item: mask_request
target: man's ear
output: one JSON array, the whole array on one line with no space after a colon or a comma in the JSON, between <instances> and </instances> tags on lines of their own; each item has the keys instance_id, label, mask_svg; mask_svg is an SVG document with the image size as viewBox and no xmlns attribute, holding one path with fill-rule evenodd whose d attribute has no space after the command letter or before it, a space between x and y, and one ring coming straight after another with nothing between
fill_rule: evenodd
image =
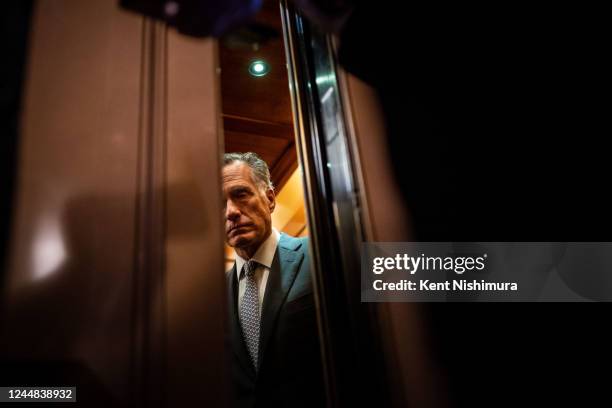
<instances>
[{"instance_id":1,"label":"man's ear","mask_svg":"<svg viewBox=\"0 0 612 408\"><path fill-rule=\"evenodd\" d=\"M269 204L270 213L272 213L274 211L276 203L275 200L275 194L273 189L269 188L268 188L266 192L266 196L268 200Z\"/></svg>"}]
</instances>

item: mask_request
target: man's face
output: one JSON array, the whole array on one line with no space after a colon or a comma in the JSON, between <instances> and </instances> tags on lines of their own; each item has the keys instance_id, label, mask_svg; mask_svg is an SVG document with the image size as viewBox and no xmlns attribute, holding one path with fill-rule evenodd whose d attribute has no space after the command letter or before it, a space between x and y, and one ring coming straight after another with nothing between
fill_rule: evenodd
<instances>
[{"instance_id":1,"label":"man's face","mask_svg":"<svg viewBox=\"0 0 612 408\"><path fill-rule=\"evenodd\" d=\"M222 174L225 205L225 222L226 242L232 247L246 250L251 255L268 236L271 232L271 215L275 206L275 199L274 192L269 188L265 193L254 181L251 168L243 162L234 162L224 167Z\"/></svg>"}]
</instances>

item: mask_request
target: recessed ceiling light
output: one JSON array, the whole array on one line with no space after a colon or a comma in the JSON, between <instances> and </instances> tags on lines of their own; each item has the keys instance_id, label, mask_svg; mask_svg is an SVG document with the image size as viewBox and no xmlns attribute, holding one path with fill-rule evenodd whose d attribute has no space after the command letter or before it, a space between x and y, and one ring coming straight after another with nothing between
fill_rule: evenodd
<instances>
[{"instance_id":1,"label":"recessed ceiling light","mask_svg":"<svg viewBox=\"0 0 612 408\"><path fill-rule=\"evenodd\" d=\"M263 60L255 60L250 63L249 68L249 72L252 76L259 77L265 76L270 70L268 63Z\"/></svg>"}]
</instances>

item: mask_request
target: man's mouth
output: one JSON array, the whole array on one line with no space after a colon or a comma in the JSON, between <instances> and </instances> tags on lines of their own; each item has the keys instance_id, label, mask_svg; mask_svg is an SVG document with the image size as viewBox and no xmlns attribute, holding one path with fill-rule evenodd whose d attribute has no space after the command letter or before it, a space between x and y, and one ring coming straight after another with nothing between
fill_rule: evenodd
<instances>
[{"instance_id":1,"label":"man's mouth","mask_svg":"<svg viewBox=\"0 0 612 408\"><path fill-rule=\"evenodd\" d=\"M228 230L228 234L232 233L234 231L239 229L249 227L253 225L249 223L245 223L247 224L241 224L233 226Z\"/></svg>"}]
</instances>

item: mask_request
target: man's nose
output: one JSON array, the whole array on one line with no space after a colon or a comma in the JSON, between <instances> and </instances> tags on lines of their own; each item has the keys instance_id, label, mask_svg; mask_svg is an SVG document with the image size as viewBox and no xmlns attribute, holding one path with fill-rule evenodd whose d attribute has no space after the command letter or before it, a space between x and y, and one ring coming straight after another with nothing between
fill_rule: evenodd
<instances>
[{"instance_id":1,"label":"man's nose","mask_svg":"<svg viewBox=\"0 0 612 408\"><path fill-rule=\"evenodd\" d=\"M233 200L227 200L226 208L226 212L225 216L227 220L233 221L237 220L240 216L240 212L238 207L231 201Z\"/></svg>"}]
</instances>

